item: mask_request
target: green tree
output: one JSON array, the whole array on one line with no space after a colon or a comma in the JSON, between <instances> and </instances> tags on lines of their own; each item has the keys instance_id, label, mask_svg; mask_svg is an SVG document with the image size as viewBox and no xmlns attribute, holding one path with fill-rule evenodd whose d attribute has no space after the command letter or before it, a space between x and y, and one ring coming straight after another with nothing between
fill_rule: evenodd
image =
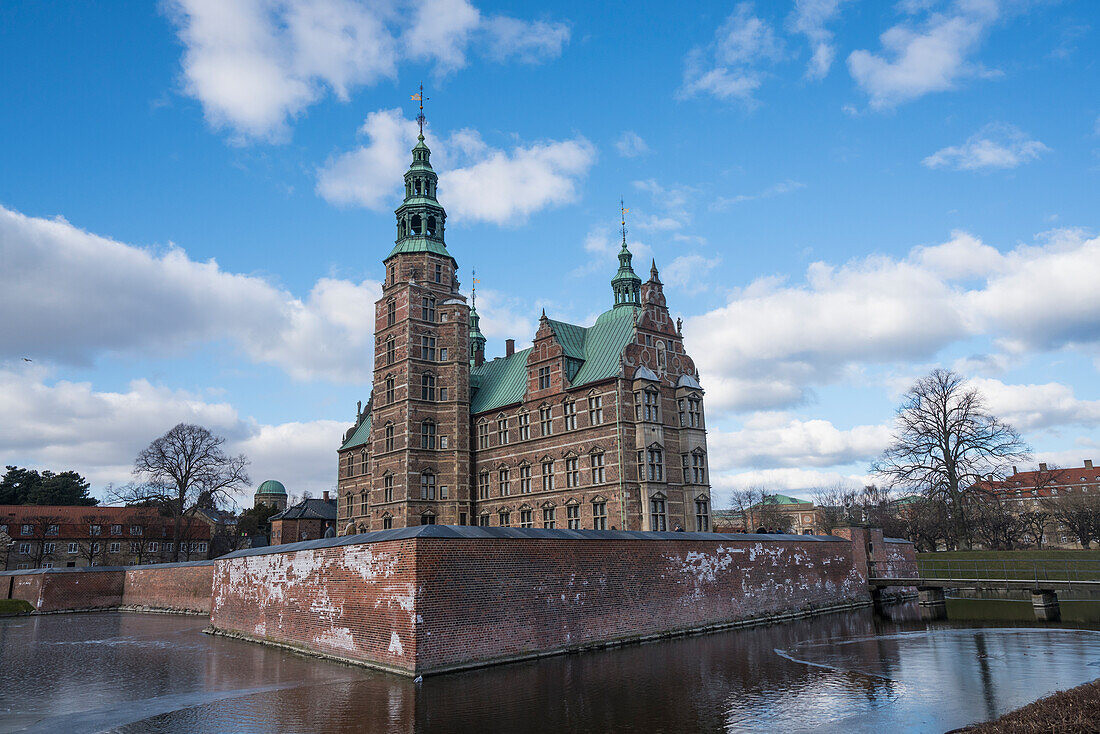
<instances>
[{"instance_id":1,"label":"green tree","mask_svg":"<svg viewBox=\"0 0 1100 734\"><path fill-rule=\"evenodd\" d=\"M91 506L98 504L99 500L88 495L90 485L78 472L72 471L57 473L47 470L41 472L9 465L0 481L0 504L23 505Z\"/></svg>"}]
</instances>

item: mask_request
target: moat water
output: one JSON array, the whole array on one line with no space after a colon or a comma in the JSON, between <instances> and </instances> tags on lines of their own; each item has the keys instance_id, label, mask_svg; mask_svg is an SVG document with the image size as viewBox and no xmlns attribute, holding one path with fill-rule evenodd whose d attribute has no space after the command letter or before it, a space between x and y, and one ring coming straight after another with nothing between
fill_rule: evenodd
<instances>
[{"instance_id":1,"label":"moat water","mask_svg":"<svg viewBox=\"0 0 1100 734\"><path fill-rule=\"evenodd\" d=\"M997 716L1047 694L1100 677L1100 626L1077 623L1049 626L1020 622L922 622L913 603L888 608L888 619L863 610L769 626L551 658L429 678L418 684L403 678L240 641L202 635L205 618L124 613L89 613L0 619L0 732L370 732L941 732Z\"/></svg>"}]
</instances>

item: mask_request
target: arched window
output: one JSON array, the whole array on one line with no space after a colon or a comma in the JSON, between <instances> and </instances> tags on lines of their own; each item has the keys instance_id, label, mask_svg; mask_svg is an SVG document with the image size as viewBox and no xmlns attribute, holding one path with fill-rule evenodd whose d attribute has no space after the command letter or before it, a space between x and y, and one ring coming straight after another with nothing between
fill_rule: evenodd
<instances>
[{"instance_id":1,"label":"arched window","mask_svg":"<svg viewBox=\"0 0 1100 734\"><path fill-rule=\"evenodd\" d=\"M428 418L421 423L421 448L426 449L434 449L436 445L436 423Z\"/></svg>"},{"instance_id":2,"label":"arched window","mask_svg":"<svg viewBox=\"0 0 1100 734\"><path fill-rule=\"evenodd\" d=\"M410 226L411 232L414 236L422 234L422 219L420 215L414 214L411 219Z\"/></svg>"},{"instance_id":3,"label":"arched window","mask_svg":"<svg viewBox=\"0 0 1100 734\"><path fill-rule=\"evenodd\" d=\"M418 197L421 193L421 180L417 179L414 184L414 192Z\"/></svg>"},{"instance_id":4,"label":"arched window","mask_svg":"<svg viewBox=\"0 0 1100 734\"><path fill-rule=\"evenodd\" d=\"M426 232L429 237L435 236L436 224L436 220L434 216L429 216L427 219L427 228Z\"/></svg>"},{"instance_id":5,"label":"arched window","mask_svg":"<svg viewBox=\"0 0 1100 734\"><path fill-rule=\"evenodd\" d=\"M431 401L435 401L436 380L435 376L429 373L424 373L421 378L422 392L422 400Z\"/></svg>"},{"instance_id":6,"label":"arched window","mask_svg":"<svg viewBox=\"0 0 1100 734\"><path fill-rule=\"evenodd\" d=\"M421 475L420 481L421 487L421 500L435 500L436 479L435 475L429 470L425 470Z\"/></svg>"}]
</instances>

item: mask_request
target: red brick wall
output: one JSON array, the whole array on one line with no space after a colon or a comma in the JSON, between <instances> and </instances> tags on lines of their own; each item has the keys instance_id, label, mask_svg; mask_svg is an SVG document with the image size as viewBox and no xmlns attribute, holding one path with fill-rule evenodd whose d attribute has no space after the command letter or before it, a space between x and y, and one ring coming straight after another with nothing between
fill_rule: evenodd
<instances>
[{"instance_id":1,"label":"red brick wall","mask_svg":"<svg viewBox=\"0 0 1100 734\"><path fill-rule=\"evenodd\" d=\"M209 613L211 608L211 594L214 565L202 565L172 566L127 569L121 604L125 606Z\"/></svg>"},{"instance_id":2,"label":"red brick wall","mask_svg":"<svg viewBox=\"0 0 1100 734\"><path fill-rule=\"evenodd\" d=\"M292 645L405 672L424 672L723 624L756 617L870 599L864 577L853 565L851 542L760 539L689 540L532 538L416 538L221 559L215 563L212 625L222 631Z\"/></svg>"},{"instance_id":3,"label":"red brick wall","mask_svg":"<svg viewBox=\"0 0 1100 734\"><path fill-rule=\"evenodd\" d=\"M291 553L270 553L218 560L215 564L211 623L218 630L279 643L306 647L332 656L371 663L391 669L409 672L415 670L416 539L305 550Z\"/></svg>"},{"instance_id":4,"label":"red brick wall","mask_svg":"<svg viewBox=\"0 0 1100 734\"><path fill-rule=\"evenodd\" d=\"M105 567L92 570L44 569L33 572L0 575L0 588L7 592L10 584L11 597L28 601L40 612L47 612L127 606L176 611L209 612L213 565L208 563L168 564L150 567Z\"/></svg>"}]
</instances>

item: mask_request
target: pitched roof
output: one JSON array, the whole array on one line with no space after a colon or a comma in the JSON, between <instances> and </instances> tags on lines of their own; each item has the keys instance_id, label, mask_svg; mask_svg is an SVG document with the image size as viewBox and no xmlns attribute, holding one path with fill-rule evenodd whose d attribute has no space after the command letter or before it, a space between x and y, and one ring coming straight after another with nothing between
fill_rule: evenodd
<instances>
[{"instance_id":1,"label":"pitched roof","mask_svg":"<svg viewBox=\"0 0 1100 734\"><path fill-rule=\"evenodd\" d=\"M337 508L335 500L313 499L306 499L294 505L271 517L271 521L289 519L311 519L336 520L337 514Z\"/></svg>"},{"instance_id":2,"label":"pitched roof","mask_svg":"<svg viewBox=\"0 0 1100 734\"><path fill-rule=\"evenodd\" d=\"M369 440L372 417L369 412L340 448L340 450L344 450L366 444Z\"/></svg>"},{"instance_id":3,"label":"pitched roof","mask_svg":"<svg viewBox=\"0 0 1100 734\"><path fill-rule=\"evenodd\" d=\"M562 347L566 357L582 361L581 366L570 382L575 388L619 375L621 353L634 337L634 308L618 307L599 315L593 327L585 327L548 319L555 336ZM475 414L493 410L522 401L527 385L527 357L532 349L528 348L509 357L493 359L471 370L471 413Z\"/></svg>"}]
</instances>

